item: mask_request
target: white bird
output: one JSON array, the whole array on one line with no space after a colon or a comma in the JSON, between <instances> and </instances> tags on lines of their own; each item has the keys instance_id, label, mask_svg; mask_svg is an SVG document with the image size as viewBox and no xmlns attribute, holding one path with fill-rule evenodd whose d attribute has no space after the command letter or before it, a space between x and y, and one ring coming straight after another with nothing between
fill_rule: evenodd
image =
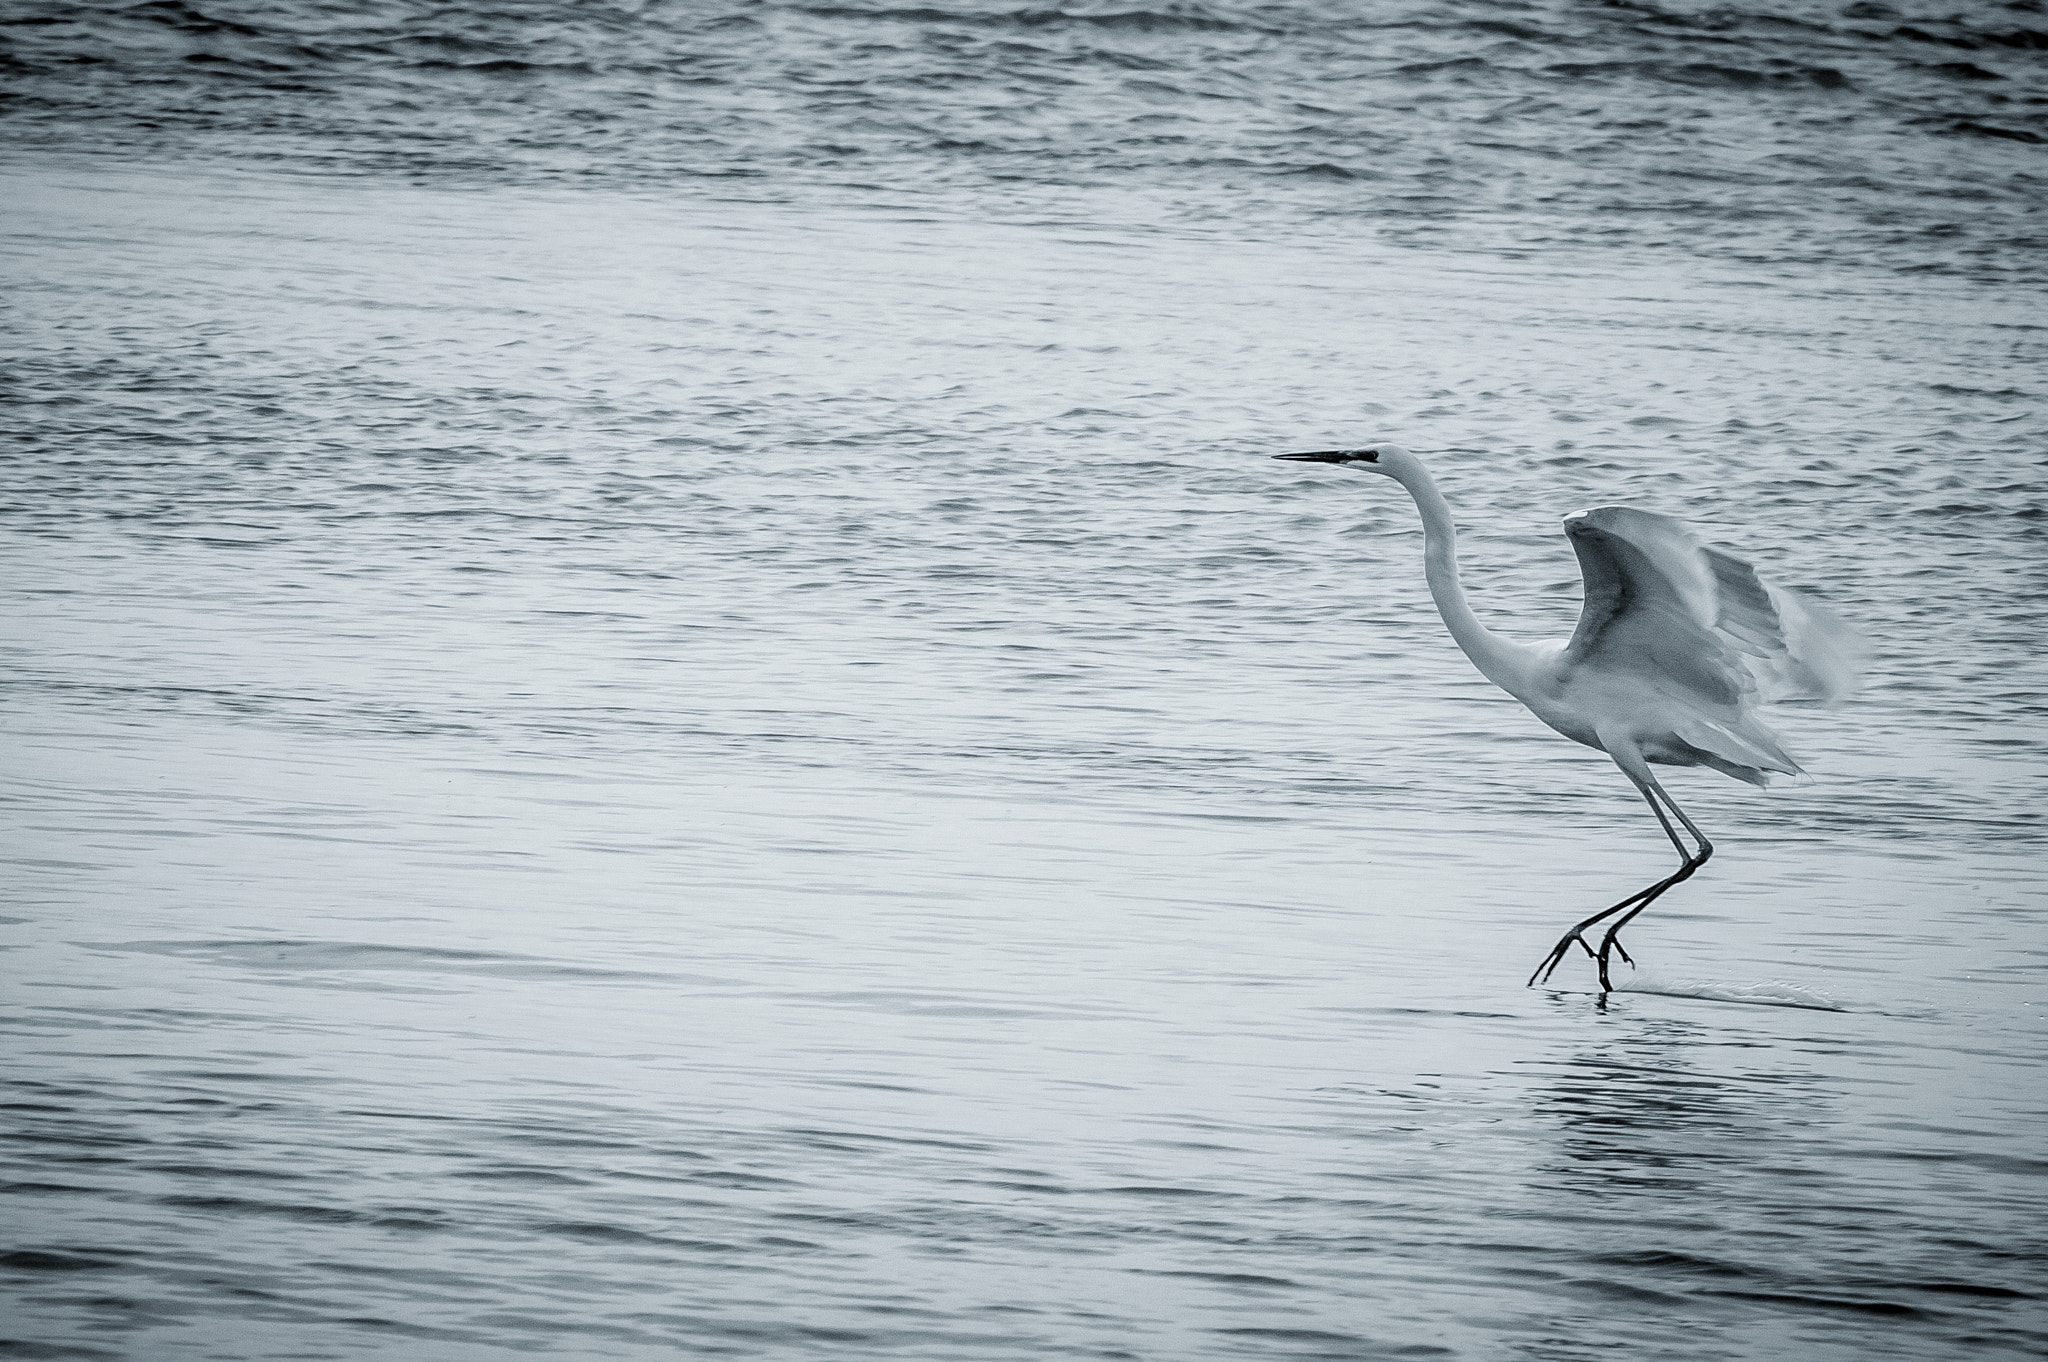
<instances>
[{"instance_id":1,"label":"white bird","mask_svg":"<svg viewBox=\"0 0 2048 1362\"><path fill-rule=\"evenodd\" d=\"M1563 522L1584 576L1584 605L1571 639L1530 645L1502 638L1478 621L1458 580L1452 512L1420 458L1397 445L1379 444L1363 448L1277 455L1282 459L1346 464L1391 477L1410 491L1424 523L1426 584L1452 637L1481 672L1563 736L1607 753L1646 799L1682 860L1677 872L1572 926L1528 981L1548 980L1575 942L1597 963L1601 988L1608 991L1610 954L1634 963L1617 938L1622 928L1673 886L1691 877L1712 856L1712 844L1651 773L1650 764L1705 766L1762 787L1773 773L1805 774L1755 714L1759 703L1798 697L1838 699L1857 683L1864 650L1861 635L1823 606L1798 594L1763 582L1742 558L1700 543L1676 518L1614 505L1575 512ZM1612 917L1596 951L1586 932ZM1674 817L1699 845L1691 850L1673 826Z\"/></svg>"}]
</instances>

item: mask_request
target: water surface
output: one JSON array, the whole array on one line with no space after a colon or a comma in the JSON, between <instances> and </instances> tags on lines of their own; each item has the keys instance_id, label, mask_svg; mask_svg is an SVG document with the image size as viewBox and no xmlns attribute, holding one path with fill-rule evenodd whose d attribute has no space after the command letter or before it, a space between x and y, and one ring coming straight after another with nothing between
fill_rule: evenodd
<instances>
[{"instance_id":1,"label":"water surface","mask_svg":"<svg viewBox=\"0 0 2048 1362\"><path fill-rule=\"evenodd\" d=\"M5 577L8 1351L42 1357L1486 1358L2034 1357L2047 1345L2042 1148L2043 420L2037 14L1443 4L1357 17L1320 6L794 7L209 12L158 3L15 16ZM1556 737L1470 670L1429 606L1413 507L1386 481L1262 456L1378 438L1426 452L1460 514L1467 578L1483 615L1524 638L1570 631L1578 581L1559 518L1610 501L1677 514L1859 622L1877 649L1859 698L1773 712L1815 782L1762 793L1699 771L1671 783L1720 851L1630 932L1642 970L1603 1002L1581 961L1546 991L1520 986L1565 923L1664 873L1670 848L1611 764Z\"/></svg>"}]
</instances>

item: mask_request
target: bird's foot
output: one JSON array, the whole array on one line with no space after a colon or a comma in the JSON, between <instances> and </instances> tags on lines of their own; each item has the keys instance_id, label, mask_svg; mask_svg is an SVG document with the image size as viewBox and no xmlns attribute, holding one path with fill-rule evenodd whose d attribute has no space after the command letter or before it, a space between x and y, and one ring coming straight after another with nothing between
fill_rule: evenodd
<instances>
[{"instance_id":1,"label":"bird's foot","mask_svg":"<svg viewBox=\"0 0 2048 1362\"><path fill-rule=\"evenodd\" d=\"M1540 982L1546 982L1568 953L1571 946L1576 943L1590 958L1599 959L1599 953L1583 938L1583 926L1575 928L1560 939L1547 958L1531 975L1527 986L1533 986Z\"/></svg>"},{"instance_id":2,"label":"bird's foot","mask_svg":"<svg viewBox=\"0 0 2048 1362\"><path fill-rule=\"evenodd\" d=\"M1635 963L1618 938L1618 926L1605 934L1599 951L1595 954L1602 993L1613 991L1609 973L1609 960L1611 954L1618 954L1624 962L1635 968Z\"/></svg>"}]
</instances>

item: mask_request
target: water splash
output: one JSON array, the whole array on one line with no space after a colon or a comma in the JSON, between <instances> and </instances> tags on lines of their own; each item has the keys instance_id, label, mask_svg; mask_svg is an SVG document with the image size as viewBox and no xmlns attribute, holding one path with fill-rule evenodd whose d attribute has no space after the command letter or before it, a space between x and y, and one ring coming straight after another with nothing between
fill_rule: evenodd
<instances>
[{"instance_id":1,"label":"water splash","mask_svg":"<svg viewBox=\"0 0 2048 1362\"><path fill-rule=\"evenodd\" d=\"M1648 972L1639 972L1616 987L1615 992L1651 994L1744 1004L1801 1008L1831 1011L1848 1011L1850 1007L1823 990L1780 980L1746 982L1717 981L1664 977Z\"/></svg>"}]
</instances>

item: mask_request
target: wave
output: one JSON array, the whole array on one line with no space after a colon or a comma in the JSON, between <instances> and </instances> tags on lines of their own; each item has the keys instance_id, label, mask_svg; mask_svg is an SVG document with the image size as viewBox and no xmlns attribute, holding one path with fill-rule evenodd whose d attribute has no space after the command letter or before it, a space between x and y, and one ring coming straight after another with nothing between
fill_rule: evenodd
<instances>
[{"instance_id":1,"label":"wave","mask_svg":"<svg viewBox=\"0 0 2048 1362\"><path fill-rule=\"evenodd\" d=\"M1832 67L1795 67L1783 70L1763 71L1705 62L1679 63L1637 60L1556 64L1543 68L1545 74L1580 79L1619 75L1638 76L1693 87L1751 90L1765 88L1809 88L1833 90L1854 88L1845 73Z\"/></svg>"},{"instance_id":2,"label":"wave","mask_svg":"<svg viewBox=\"0 0 2048 1362\"><path fill-rule=\"evenodd\" d=\"M1265 31L1248 19L1229 17L1208 6L1170 4L1154 9L1139 8L1096 12L1058 8L1025 9L993 12L926 7L910 8L871 8L856 6L812 6L799 11L815 17L924 23L942 23L1029 28L1087 28L1141 32L1220 32Z\"/></svg>"}]
</instances>

